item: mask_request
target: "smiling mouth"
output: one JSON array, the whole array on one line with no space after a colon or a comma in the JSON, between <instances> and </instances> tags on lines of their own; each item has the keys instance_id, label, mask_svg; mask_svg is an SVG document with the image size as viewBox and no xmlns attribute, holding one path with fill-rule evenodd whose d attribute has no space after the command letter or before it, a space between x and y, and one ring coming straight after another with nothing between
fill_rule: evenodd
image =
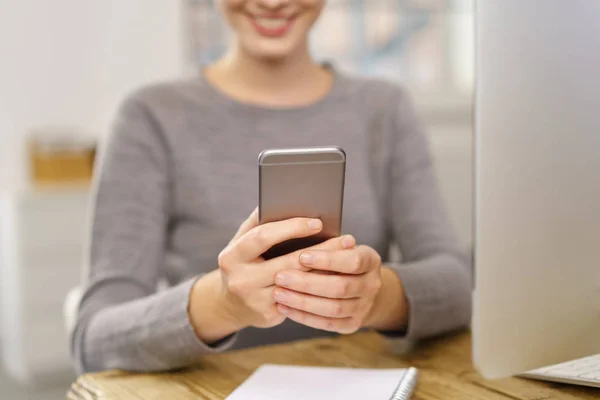
<instances>
[{"instance_id":1,"label":"smiling mouth","mask_svg":"<svg viewBox=\"0 0 600 400\"><path fill-rule=\"evenodd\" d=\"M250 19L253 25L257 32L263 36L274 38L283 36L287 34L292 27L295 21L295 17L270 17L258 16L254 17L250 16Z\"/></svg>"}]
</instances>

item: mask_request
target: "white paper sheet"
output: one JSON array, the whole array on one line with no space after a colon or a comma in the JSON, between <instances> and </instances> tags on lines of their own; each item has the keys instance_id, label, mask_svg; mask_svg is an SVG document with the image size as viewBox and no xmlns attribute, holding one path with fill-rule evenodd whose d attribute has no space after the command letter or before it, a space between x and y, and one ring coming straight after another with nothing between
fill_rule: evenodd
<instances>
[{"instance_id":1,"label":"white paper sheet","mask_svg":"<svg viewBox=\"0 0 600 400\"><path fill-rule=\"evenodd\" d=\"M316 367L302 367L271 365L265 365L260 368L226 399L229 400L302 400L306 399L315 400L389 400L406 370L402 369L360 369Z\"/></svg>"}]
</instances>

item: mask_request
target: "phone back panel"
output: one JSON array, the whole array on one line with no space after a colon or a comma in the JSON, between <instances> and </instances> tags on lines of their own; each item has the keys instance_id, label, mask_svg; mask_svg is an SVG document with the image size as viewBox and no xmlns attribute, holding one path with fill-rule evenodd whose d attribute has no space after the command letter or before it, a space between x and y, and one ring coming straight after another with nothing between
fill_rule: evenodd
<instances>
[{"instance_id":1,"label":"phone back panel","mask_svg":"<svg viewBox=\"0 0 600 400\"><path fill-rule=\"evenodd\" d=\"M297 217L319 218L323 223L323 230L313 237L291 240L275 246L263 256L268 259L314 245L341 234L346 157L342 149L334 147L265 150L259 157L259 219L261 224Z\"/></svg>"}]
</instances>

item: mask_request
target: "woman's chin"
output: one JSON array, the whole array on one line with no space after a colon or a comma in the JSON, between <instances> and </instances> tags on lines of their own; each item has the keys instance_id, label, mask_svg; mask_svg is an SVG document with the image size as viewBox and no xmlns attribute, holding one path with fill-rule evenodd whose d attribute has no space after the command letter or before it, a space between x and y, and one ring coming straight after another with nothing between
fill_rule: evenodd
<instances>
[{"instance_id":1,"label":"woman's chin","mask_svg":"<svg viewBox=\"0 0 600 400\"><path fill-rule=\"evenodd\" d=\"M271 40L261 40L260 42L246 47L246 52L255 58L271 62L284 61L294 54L298 47L285 40L279 40L275 41Z\"/></svg>"}]
</instances>

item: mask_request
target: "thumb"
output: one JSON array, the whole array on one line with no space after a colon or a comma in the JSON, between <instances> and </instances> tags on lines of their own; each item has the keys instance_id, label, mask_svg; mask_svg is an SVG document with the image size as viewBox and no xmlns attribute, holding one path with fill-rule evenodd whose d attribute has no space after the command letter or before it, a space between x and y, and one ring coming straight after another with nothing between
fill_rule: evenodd
<instances>
[{"instance_id":1,"label":"thumb","mask_svg":"<svg viewBox=\"0 0 600 400\"><path fill-rule=\"evenodd\" d=\"M343 236L330 239L322 243L312 247L305 249L299 251L297 257L305 250L325 250L334 251L350 249L356 247L356 239L351 235L343 235ZM339 274L335 272L312 269L303 266L302 268L307 271L318 274L327 275L334 275Z\"/></svg>"},{"instance_id":2,"label":"thumb","mask_svg":"<svg viewBox=\"0 0 600 400\"><path fill-rule=\"evenodd\" d=\"M300 250L296 253L299 254L306 250L332 250L330 251L343 250L353 248L356 244L356 239L351 235L347 234L342 236L332 238L321 243L310 247L305 249Z\"/></svg>"},{"instance_id":3,"label":"thumb","mask_svg":"<svg viewBox=\"0 0 600 400\"><path fill-rule=\"evenodd\" d=\"M356 247L356 239L351 235L347 234L339 237L335 237L331 239L325 241L321 243L307 248L299 250L289 255L296 260L299 260L300 254L307 250L332 251L336 251L350 249ZM307 271L311 271L319 273L328 274L335 274L328 271L320 271L309 268L299 264L301 269Z\"/></svg>"},{"instance_id":4,"label":"thumb","mask_svg":"<svg viewBox=\"0 0 600 400\"><path fill-rule=\"evenodd\" d=\"M321 243L304 249L301 249L279 257L265 261L263 265L267 266L264 270L268 276L273 276L278 272L284 269L295 269L305 271L307 272L316 270L304 266L300 263L299 258L300 254L306 250L337 251L352 248L356 243L355 238L351 235L344 235L344 236L332 238Z\"/></svg>"}]
</instances>

